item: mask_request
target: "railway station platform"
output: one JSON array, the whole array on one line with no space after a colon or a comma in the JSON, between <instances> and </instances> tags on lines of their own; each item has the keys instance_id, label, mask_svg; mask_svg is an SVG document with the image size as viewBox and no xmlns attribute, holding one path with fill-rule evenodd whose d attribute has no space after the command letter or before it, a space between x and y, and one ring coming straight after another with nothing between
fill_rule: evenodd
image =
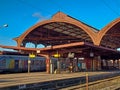
<instances>
[{"instance_id":1,"label":"railway station platform","mask_svg":"<svg viewBox=\"0 0 120 90\"><path fill-rule=\"evenodd\" d=\"M66 87L69 87L71 85L79 83L77 82L85 83L86 81L85 76L86 78L86 73L87 73L89 77L94 78L92 79L96 80L95 77L99 77L99 78L96 79L102 79L104 76L106 79L108 75L110 77L114 76L118 76L120 75L120 71L109 71L111 72L106 71L102 72L104 71L100 71L98 72L85 72L69 73L64 73L66 72L59 74L48 74L45 72L40 72L28 73L24 73L8 74L1 74L0 77L0 90L50 90L48 89L52 90L57 88L58 89ZM100 78L101 75L102 78ZM79 81L80 80L82 81Z\"/></svg>"}]
</instances>

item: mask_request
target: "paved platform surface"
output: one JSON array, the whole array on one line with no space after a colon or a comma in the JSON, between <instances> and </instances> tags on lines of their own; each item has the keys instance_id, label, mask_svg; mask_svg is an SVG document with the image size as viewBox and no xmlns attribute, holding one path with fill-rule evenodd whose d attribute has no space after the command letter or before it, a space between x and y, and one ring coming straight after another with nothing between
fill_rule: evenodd
<instances>
[{"instance_id":1,"label":"paved platform surface","mask_svg":"<svg viewBox=\"0 0 120 90\"><path fill-rule=\"evenodd\" d=\"M72 78L85 76L86 74L86 72L69 73L54 74L48 74L45 72L35 72L33 73L24 73L10 74L0 74L0 88L5 87L18 85L27 84L41 82L56 80L63 79ZM98 71L100 72L88 72L88 73L89 76L94 75L103 74L110 73L114 73L112 72L102 72Z\"/></svg>"}]
</instances>

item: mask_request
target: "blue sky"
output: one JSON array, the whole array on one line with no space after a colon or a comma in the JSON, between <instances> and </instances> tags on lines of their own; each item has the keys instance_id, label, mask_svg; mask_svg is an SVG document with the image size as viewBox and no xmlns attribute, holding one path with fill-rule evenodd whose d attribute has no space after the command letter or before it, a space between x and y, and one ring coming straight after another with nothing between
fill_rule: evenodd
<instances>
[{"instance_id":1,"label":"blue sky","mask_svg":"<svg viewBox=\"0 0 120 90\"><path fill-rule=\"evenodd\" d=\"M6 24L10 25L6 28L0 28L0 44L4 45L8 45L15 46L17 45L15 41L13 40L12 39L19 36L20 35L28 29L39 21L51 18L52 15L59 11L61 11L81 21L85 22L85 23L94 27L98 29L101 29L109 23L114 20L120 16L120 0L0 0L0 26Z\"/></svg>"}]
</instances>

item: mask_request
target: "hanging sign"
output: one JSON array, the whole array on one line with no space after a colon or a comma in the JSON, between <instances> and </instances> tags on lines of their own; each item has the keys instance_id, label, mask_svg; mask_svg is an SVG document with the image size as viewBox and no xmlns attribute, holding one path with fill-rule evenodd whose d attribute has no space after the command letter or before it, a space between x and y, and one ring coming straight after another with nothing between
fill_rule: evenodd
<instances>
[{"instance_id":1,"label":"hanging sign","mask_svg":"<svg viewBox=\"0 0 120 90\"><path fill-rule=\"evenodd\" d=\"M29 54L29 58L35 58L36 57L35 54L31 53L33 54Z\"/></svg>"},{"instance_id":2,"label":"hanging sign","mask_svg":"<svg viewBox=\"0 0 120 90\"><path fill-rule=\"evenodd\" d=\"M61 55L57 53L53 55L55 58L61 57L59 56Z\"/></svg>"},{"instance_id":3,"label":"hanging sign","mask_svg":"<svg viewBox=\"0 0 120 90\"><path fill-rule=\"evenodd\" d=\"M72 52L68 53L68 58L74 58L74 53L70 53Z\"/></svg>"}]
</instances>

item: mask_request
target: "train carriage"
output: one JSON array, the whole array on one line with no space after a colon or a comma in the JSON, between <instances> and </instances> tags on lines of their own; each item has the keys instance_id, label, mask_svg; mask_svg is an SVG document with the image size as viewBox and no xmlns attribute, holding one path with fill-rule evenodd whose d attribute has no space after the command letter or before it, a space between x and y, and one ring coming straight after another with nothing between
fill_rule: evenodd
<instances>
[{"instance_id":1,"label":"train carriage","mask_svg":"<svg viewBox=\"0 0 120 90\"><path fill-rule=\"evenodd\" d=\"M13 55L0 55L0 71L1 73L6 72L27 72L28 64L28 60L31 60L31 64L30 67L31 71L45 71L46 66L45 65L45 58L44 57L40 57L30 58L27 56Z\"/></svg>"}]
</instances>

